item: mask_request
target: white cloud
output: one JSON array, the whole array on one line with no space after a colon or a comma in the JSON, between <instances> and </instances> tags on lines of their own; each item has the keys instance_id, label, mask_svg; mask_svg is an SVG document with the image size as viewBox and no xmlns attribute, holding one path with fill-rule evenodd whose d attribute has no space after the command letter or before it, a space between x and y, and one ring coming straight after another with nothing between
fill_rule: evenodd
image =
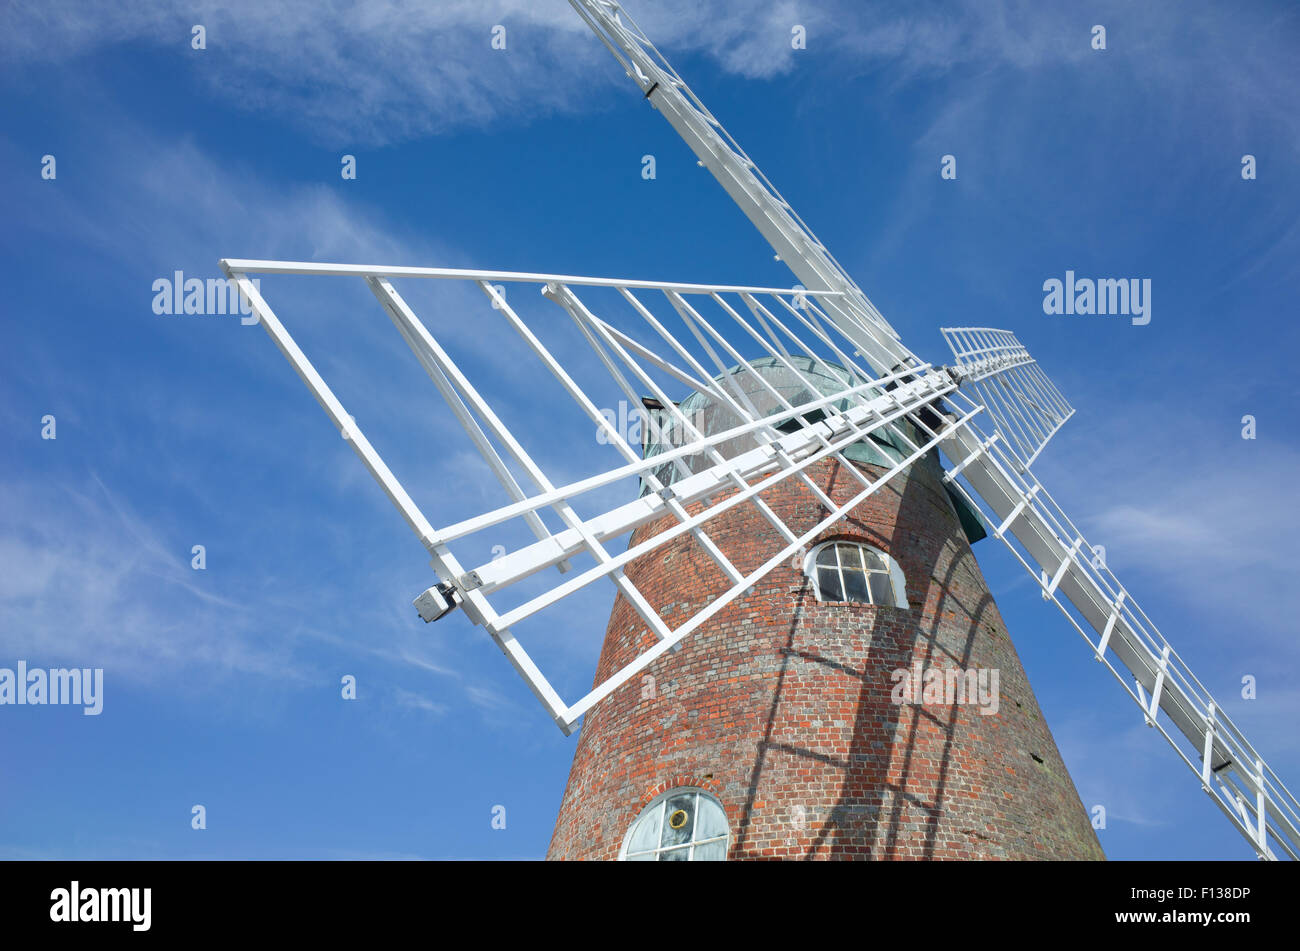
<instances>
[{"instance_id":1,"label":"white cloud","mask_svg":"<svg viewBox=\"0 0 1300 951\"><path fill-rule=\"evenodd\" d=\"M208 87L214 100L291 123L308 136L331 146L387 144L447 131L598 108L593 88L630 90L616 63L565 0L505 0L486 6L475 0L390 0L329 6L297 0L235 0L217 5L161 0L88 5L69 0L19 0L0 9L0 55L14 63L67 62L131 42L173 57L172 68ZM1023 72L1081 62L1095 53L1089 46L1092 22L1111 23L1112 44L1140 62L1144 80L1184 90L1187 64L1176 52L1187 51L1211 88L1246 112L1264 112L1296 133L1300 123L1284 103L1294 100L1295 79L1275 67L1286 50L1262 13L1187 14L1172 6L1134 10L1128 5L1106 4L1084 16L1021 0L946 4L819 2L748 0L703 4L689 0L627 4L652 41L678 66L689 53L703 53L733 75L765 80L801 69L821 70L837 63L852 71L883 69L898 83L966 67L978 72L1002 66ZM207 28L207 50L190 49L191 27L197 22ZM807 50L792 50L791 30L797 24L807 30ZM506 26L506 50L492 49L492 28ZM1169 23L1176 14L1180 33L1172 38ZM1243 43L1257 55L1242 59Z\"/></svg>"},{"instance_id":2,"label":"white cloud","mask_svg":"<svg viewBox=\"0 0 1300 951\"><path fill-rule=\"evenodd\" d=\"M0 50L13 61L64 61L127 42L141 42L174 55L176 67L209 86L212 94L252 112L287 119L317 139L336 146L361 140L372 146L437 133L456 126L485 126L502 117L529 118L589 109L591 86L625 81L611 57L564 0L507 0L487 7L475 0L390 0L332 8L313 3L246 0L198 7L175 0L90 6L65 0L36 0L8 5L0 15ZM657 42L670 47L706 50L726 68L746 76L769 76L791 68L790 27L798 18L794 4L746 0L721 9L684 2L644 7L644 27ZM190 49L190 28L195 22L207 28L207 50ZM506 49L492 49L492 29L498 24L506 27Z\"/></svg>"},{"instance_id":3,"label":"white cloud","mask_svg":"<svg viewBox=\"0 0 1300 951\"><path fill-rule=\"evenodd\" d=\"M9 56L18 60L64 60L121 43L142 42L175 55L177 67L210 86L213 94L253 112L288 117L320 139L338 143L359 138L374 144L435 132L451 124L485 124L505 110L519 109L522 102L541 113L562 109L581 73L563 67L582 51L574 42L579 24L564 4L511 0L488 7L472 1L430 3L405 0L334 7L305 2L237 2L201 5L168 0L98 7L74 3L21 3L9 7L0 24ZM508 23L507 51L490 49L491 27ZM199 51L190 48L191 25L205 26L207 49Z\"/></svg>"},{"instance_id":4,"label":"white cloud","mask_svg":"<svg viewBox=\"0 0 1300 951\"><path fill-rule=\"evenodd\" d=\"M424 695L401 688L395 688L394 696L398 705L405 708L431 714L440 715L448 711L446 705L434 702Z\"/></svg>"},{"instance_id":5,"label":"white cloud","mask_svg":"<svg viewBox=\"0 0 1300 951\"><path fill-rule=\"evenodd\" d=\"M153 680L163 671L200 665L224 672L253 672L297 680L304 676L302 665L289 665L286 649L239 636L253 625L250 613L238 604L205 591L192 580L193 570L180 551L171 551L156 527L135 514L95 476L85 485L8 483L3 490L8 504L0 531L0 628L6 653L38 664L55 663L106 667L116 679Z\"/></svg>"},{"instance_id":6,"label":"white cloud","mask_svg":"<svg viewBox=\"0 0 1300 951\"><path fill-rule=\"evenodd\" d=\"M1058 464L1044 481L1092 543L1105 546L1109 565L1140 600L1153 581L1176 601L1203 606L1204 616L1217 626L1229 622L1238 633L1237 648L1250 643L1286 645L1293 665L1298 661L1289 632L1295 627L1283 593L1294 585L1294 537L1300 525L1288 474L1300 471L1300 453L1287 446L1241 441L1240 452L1207 443L1207 433L1193 416L1153 409L1147 416L1167 421L1160 433L1143 432L1141 446L1128 444L1133 436L1101 433L1095 442L1080 434L1070 434L1069 454L1086 462L1075 471ZM1125 580L1136 573L1146 577L1144 585ZM1178 645L1177 631L1164 631Z\"/></svg>"}]
</instances>

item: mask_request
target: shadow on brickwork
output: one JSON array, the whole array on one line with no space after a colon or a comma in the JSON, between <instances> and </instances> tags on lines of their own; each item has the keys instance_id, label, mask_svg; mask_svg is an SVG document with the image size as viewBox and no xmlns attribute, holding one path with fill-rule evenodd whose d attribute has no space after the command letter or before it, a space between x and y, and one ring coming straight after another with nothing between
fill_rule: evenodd
<instances>
[{"instance_id":1,"label":"shadow on brickwork","mask_svg":"<svg viewBox=\"0 0 1300 951\"><path fill-rule=\"evenodd\" d=\"M850 519L850 535L864 539L898 558L908 580L909 597L920 597L910 609L876 608L869 632L870 652L861 669L852 669L815 651L796 648L796 640L810 641L804 606L816 601L809 581L799 591L797 609L788 631L779 675L750 778L735 845L735 854L744 854L750 835L750 817L771 755L776 754L829 763L841 771L840 796L828 815L816 817L816 832L804 858L855 858L934 857L940 823L947 806L955 727L960 711L956 706L913 705L911 722L900 736L903 706L891 702L888 672L920 659L924 666L968 667L978 631L994 601L985 589L977 604L954 603L953 579L972 557L953 512L939 513L934 506L944 495L924 470L882 491L903 491L892 537L885 537L873 526ZM859 683L853 738L845 758L773 740L792 664L807 661L847 675ZM940 562L953 543L915 546L903 533L945 515L950 522L944 533L959 538L960 550L951 557L942 577L936 575ZM916 783L918 734L926 722L934 725L944 735L936 778ZM939 626L945 610L952 609L957 618L971 618L957 649L940 645ZM924 834L920 857L902 847L915 845L913 837L904 834L912 812L923 815ZM884 632L892 619L885 614L905 615L907 634L897 638ZM940 595L927 621L923 610L934 585ZM893 746L882 750L872 739L883 734ZM913 787L923 787L927 794L918 796ZM850 478L838 470L832 479Z\"/></svg>"}]
</instances>

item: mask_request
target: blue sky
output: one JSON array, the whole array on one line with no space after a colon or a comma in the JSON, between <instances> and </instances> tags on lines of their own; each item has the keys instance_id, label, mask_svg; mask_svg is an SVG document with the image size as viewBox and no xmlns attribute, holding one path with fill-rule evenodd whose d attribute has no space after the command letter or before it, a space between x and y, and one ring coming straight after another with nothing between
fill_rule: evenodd
<instances>
[{"instance_id":1,"label":"blue sky","mask_svg":"<svg viewBox=\"0 0 1300 951\"><path fill-rule=\"evenodd\" d=\"M0 409L7 445L0 474L0 665L105 667L104 714L38 706L0 709L0 856L90 858L541 857L549 839L573 752L484 633L457 617L426 627L409 605L431 579L423 550L261 330L232 318L154 315L152 282L175 272L217 278L219 257L394 263L789 286L791 275L563 1L349 5L19 2L0 9L5 294ZM1295 419L1300 170L1300 16L1290 4L886 3L671 3L630 7L657 44L921 357L944 360L938 326L989 325L1014 329L1079 411L1034 466L1041 479L1284 780L1300 783L1300 655L1292 600L1300 428ZM975 549L1084 803L1108 809L1101 841L1110 858L1250 858L1251 852L1072 631L993 539ZM428 384L362 283L267 277L262 290L436 524L502 502L471 468ZM529 390L509 373L518 345L470 332L484 302L473 289L411 287L408 297L444 333L461 331L468 365L497 377L489 395L528 412ZM1066 273L1152 280L1152 322L1044 315L1042 283ZM539 656L570 698L589 685L610 599L608 593L564 612ZM549 461L586 461L558 436ZM359 700L339 700L342 675L357 677ZM808 49L790 50L790 25L807 27ZM1258 677L1258 699L1238 699L1243 675ZM192 24L207 26L207 50L190 49ZM190 829L191 805L207 807L208 829ZM957 180L939 178L942 155L957 156ZM357 156L357 180L340 178L341 155ZM489 48L493 25L507 26L507 50ZM1090 48L1092 25L1107 26L1107 50ZM1241 179L1242 155L1256 156L1258 179ZM1257 417L1258 439L1240 438L1244 414ZM190 569L194 544L206 546L207 570ZM40 439L44 415L57 417L57 440ZM656 155L657 178L641 179L644 154ZM57 178L40 177L45 154L56 156Z\"/></svg>"}]
</instances>

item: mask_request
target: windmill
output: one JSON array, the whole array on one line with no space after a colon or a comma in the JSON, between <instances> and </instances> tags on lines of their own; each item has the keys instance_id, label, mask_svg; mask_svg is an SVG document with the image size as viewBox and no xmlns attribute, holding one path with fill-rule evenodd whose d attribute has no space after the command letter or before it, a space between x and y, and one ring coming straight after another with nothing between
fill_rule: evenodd
<instances>
[{"instance_id":1,"label":"windmill","mask_svg":"<svg viewBox=\"0 0 1300 951\"><path fill-rule=\"evenodd\" d=\"M1300 806L1032 473L1032 463L1074 410L1010 331L943 327L953 362L934 366L916 355L620 6L609 0L569 2L794 273L794 288L691 284L483 270L228 259L221 261L268 333L424 545L438 580L413 601L427 623L458 611L489 634L564 734L583 728L551 855L669 859L812 854L833 839L839 854L896 857L1100 857L1100 849L1046 728L966 543L986 531L1002 541L1116 680L1260 858L1300 857ZM504 491L506 503L435 528L267 304L252 276L278 273L363 279ZM608 448L609 461L582 476L537 437L518 404L491 397L455 355L468 330L463 321L431 330L397 289L396 282L470 281L485 297L481 320L516 337L532 365L511 370L551 386L547 414L570 413ZM566 700L523 643L544 643L550 617L606 581L617 594L595 682L589 692ZM923 710L921 660L948 655L938 680L981 693L968 667L1001 671L1008 709L987 716L940 692L933 711ZM642 446L604 409L614 397L644 413ZM498 557L483 561L484 540L508 534L519 541ZM900 672L916 691L896 694L885 678ZM904 768L893 748L907 729Z\"/></svg>"}]
</instances>

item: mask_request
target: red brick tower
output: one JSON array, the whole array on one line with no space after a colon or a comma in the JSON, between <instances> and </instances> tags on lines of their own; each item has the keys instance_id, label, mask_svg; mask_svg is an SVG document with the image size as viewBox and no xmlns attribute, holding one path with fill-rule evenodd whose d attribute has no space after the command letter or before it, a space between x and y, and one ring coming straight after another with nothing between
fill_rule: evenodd
<instances>
[{"instance_id":1,"label":"red brick tower","mask_svg":"<svg viewBox=\"0 0 1300 951\"><path fill-rule=\"evenodd\" d=\"M593 859L779 858L944 859L1102 859L1102 850L1042 715L934 460L927 456L818 536L808 556L783 565L634 680L595 705L583 723L548 859ZM668 618L691 615L720 594L718 572L687 534L628 570L629 577ZM782 547L775 529L751 506L737 506L710 523L710 534L740 571L749 572ZM596 680L623 666L646 641L645 626L621 596L613 607ZM822 507L807 485L788 478L762 496L796 534L812 529ZM840 506L862 487L841 464L827 459L809 471L811 478ZM849 575L869 560L886 570L858 586ZM819 585L815 562L838 560L840 574ZM829 599L853 587L870 591L871 604ZM632 544L668 527L670 519L642 526ZM865 462L853 462L871 478L884 470Z\"/></svg>"}]
</instances>

